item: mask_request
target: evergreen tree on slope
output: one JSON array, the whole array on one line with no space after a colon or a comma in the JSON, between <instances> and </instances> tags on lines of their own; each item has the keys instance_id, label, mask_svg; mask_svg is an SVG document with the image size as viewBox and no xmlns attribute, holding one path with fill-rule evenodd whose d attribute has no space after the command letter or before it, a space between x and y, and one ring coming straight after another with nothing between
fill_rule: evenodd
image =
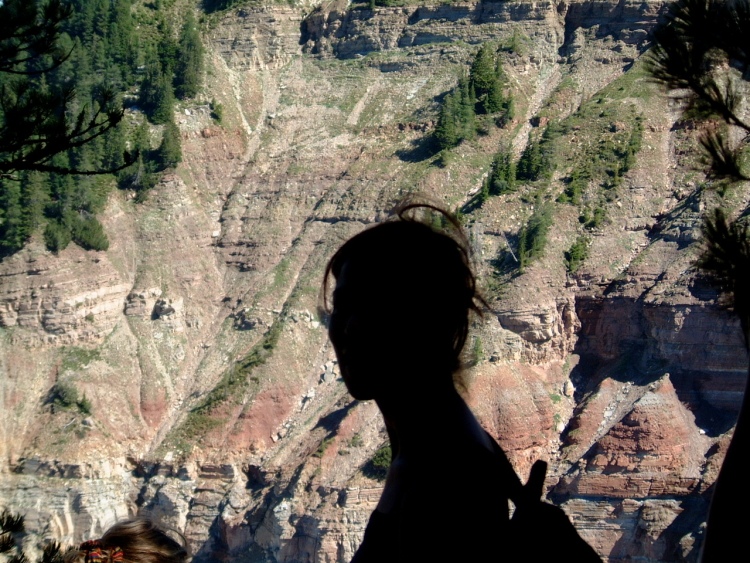
<instances>
[{"instance_id":1,"label":"evergreen tree on slope","mask_svg":"<svg viewBox=\"0 0 750 563\"><path fill-rule=\"evenodd\" d=\"M195 97L199 91L201 84L203 61L203 49L199 32L196 27L196 23L193 14L189 12L180 34L179 43L179 49L180 55L176 64L174 84L176 96L182 99Z\"/></svg>"}]
</instances>

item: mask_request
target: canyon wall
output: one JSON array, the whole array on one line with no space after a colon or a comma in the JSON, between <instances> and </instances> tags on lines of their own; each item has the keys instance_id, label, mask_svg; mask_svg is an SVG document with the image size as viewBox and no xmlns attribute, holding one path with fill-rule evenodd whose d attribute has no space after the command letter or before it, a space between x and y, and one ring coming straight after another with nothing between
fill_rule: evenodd
<instances>
[{"instance_id":1,"label":"canyon wall","mask_svg":"<svg viewBox=\"0 0 750 563\"><path fill-rule=\"evenodd\" d=\"M466 399L524 478L536 458L550 460L547 497L564 508L585 538L609 561L695 561L710 494L740 403L747 363L738 322L718 305L718 295L695 269L702 213L719 201L689 160L697 147L693 131L676 122L680 113L645 76L641 61L663 2L484 2L367 9L337 1L315 7L273 5L240 7L221 14L204 34L209 57L204 96L178 108L184 162L139 204L126 192L112 192L103 221L112 242L107 253L70 247L56 256L46 251L40 237L0 264L0 504L26 515L29 549L48 537L72 542L95 536L118 519L141 513L185 533L198 561L349 561L383 487L362 470L387 438L374 403L352 401L342 384L318 308L325 261L346 238L384 217L399 198L418 190L454 209L469 203L482 185L498 147L507 146L519 157L530 133L546 123L578 115L594 116L564 133L565 159L549 183L520 186L518 191L492 198L465 216L490 310L472 329ZM552 203L565 188L572 162L597 142L587 127L617 132L626 109L643 119L643 141L635 164L612 191L591 183L580 206L554 202L554 222L544 254L519 274L496 271L543 190ZM439 166L429 144L440 101L467 69L480 42L497 44L517 110L513 122L458 145ZM588 258L574 274L566 270L564 253L581 233L580 214L599 204L607 219L588 231ZM54 389L64 383L92 402L90 414L54 403ZM743 186L724 197L723 206L743 210L750 194ZM202 98L224 105L224 121L217 125ZM447 478L446 487L466 486L468 473Z\"/></svg>"}]
</instances>

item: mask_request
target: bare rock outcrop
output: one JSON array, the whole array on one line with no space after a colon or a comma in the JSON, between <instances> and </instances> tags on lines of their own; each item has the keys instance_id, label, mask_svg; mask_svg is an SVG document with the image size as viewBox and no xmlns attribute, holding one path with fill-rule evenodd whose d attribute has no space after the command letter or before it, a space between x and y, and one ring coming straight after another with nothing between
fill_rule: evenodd
<instances>
[{"instance_id":1,"label":"bare rock outcrop","mask_svg":"<svg viewBox=\"0 0 750 563\"><path fill-rule=\"evenodd\" d=\"M277 69L288 63L292 56L299 52L299 29L302 17L298 9L290 7L286 8L274 6L251 9L241 9L231 12L213 32L211 38L218 52L225 60L230 68L237 71Z\"/></svg>"},{"instance_id":2,"label":"bare rock outcrop","mask_svg":"<svg viewBox=\"0 0 750 563\"><path fill-rule=\"evenodd\" d=\"M610 37L615 43L640 49L646 41L664 2L619 2L603 0L598 2L507 2L457 3L426 6L348 10L339 2L323 4L304 20L302 39L304 52L347 58L366 55L371 52L436 43L463 41L473 44L493 39L510 29L511 23L516 33L521 32L532 38L537 49L532 58L556 56L558 48L561 54L573 57L581 48L586 36L578 31L587 29L594 30L594 38ZM614 59L611 49L603 52Z\"/></svg>"},{"instance_id":3,"label":"bare rock outcrop","mask_svg":"<svg viewBox=\"0 0 750 563\"><path fill-rule=\"evenodd\" d=\"M584 537L602 553L618 553L618 557L639 556L657 560L669 559L676 541L697 532L695 519L685 519L684 510L706 510L706 499L701 495L706 487L703 477L703 465L706 453L712 441L695 426L694 417L680 401L668 374L649 386L648 391L635 401L633 408L590 448L579 465L561 478L550 494L557 499L574 498L564 503ZM676 498L689 498L688 508Z\"/></svg>"},{"instance_id":4,"label":"bare rock outcrop","mask_svg":"<svg viewBox=\"0 0 750 563\"><path fill-rule=\"evenodd\" d=\"M4 260L0 293L0 326L8 328L15 327L26 329L17 337L26 343L69 344L84 341L95 341L111 331L122 310L122 303L130 288L130 282L112 266L106 253L90 253L74 247L69 250L63 268L56 256L40 250L35 244L26 250Z\"/></svg>"},{"instance_id":5,"label":"bare rock outcrop","mask_svg":"<svg viewBox=\"0 0 750 563\"><path fill-rule=\"evenodd\" d=\"M575 304L571 298L561 297L551 303L536 302L530 303L528 310L517 305L510 309L496 309L495 312L502 328L518 335L524 343L524 359L531 362L542 362L563 359L572 352L577 341L580 324L575 309Z\"/></svg>"}]
</instances>

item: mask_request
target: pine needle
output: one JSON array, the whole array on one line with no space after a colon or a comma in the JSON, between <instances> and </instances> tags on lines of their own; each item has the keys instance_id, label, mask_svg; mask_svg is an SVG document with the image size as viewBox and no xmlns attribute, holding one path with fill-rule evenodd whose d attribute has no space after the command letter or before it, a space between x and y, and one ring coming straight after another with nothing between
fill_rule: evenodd
<instances>
[{"instance_id":1,"label":"pine needle","mask_svg":"<svg viewBox=\"0 0 750 563\"><path fill-rule=\"evenodd\" d=\"M698 267L712 275L723 292L723 301L739 315L745 337L746 346L750 347L750 294L748 290L750 286L750 228L739 221L728 222L724 212L717 208L712 215L706 218L702 228L705 244L705 248L697 263Z\"/></svg>"}]
</instances>

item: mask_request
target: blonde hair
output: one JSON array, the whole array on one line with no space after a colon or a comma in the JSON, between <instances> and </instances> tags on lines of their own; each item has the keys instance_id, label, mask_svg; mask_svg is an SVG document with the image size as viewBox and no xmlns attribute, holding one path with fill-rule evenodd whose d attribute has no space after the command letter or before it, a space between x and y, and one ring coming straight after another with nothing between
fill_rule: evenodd
<instances>
[{"instance_id":1,"label":"blonde hair","mask_svg":"<svg viewBox=\"0 0 750 563\"><path fill-rule=\"evenodd\" d=\"M184 538L178 534L182 541L182 545L170 537L150 520L143 518L137 518L120 522L108 529L100 539L95 542L101 553L101 559L96 559L106 563L117 560L126 563L185 563L189 557L189 553L186 548ZM82 548L93 542L85 542L80 548L68 551L63 558L64 563L85 563L87 556L92 551Z\"/></svg>"}]
</instances>

